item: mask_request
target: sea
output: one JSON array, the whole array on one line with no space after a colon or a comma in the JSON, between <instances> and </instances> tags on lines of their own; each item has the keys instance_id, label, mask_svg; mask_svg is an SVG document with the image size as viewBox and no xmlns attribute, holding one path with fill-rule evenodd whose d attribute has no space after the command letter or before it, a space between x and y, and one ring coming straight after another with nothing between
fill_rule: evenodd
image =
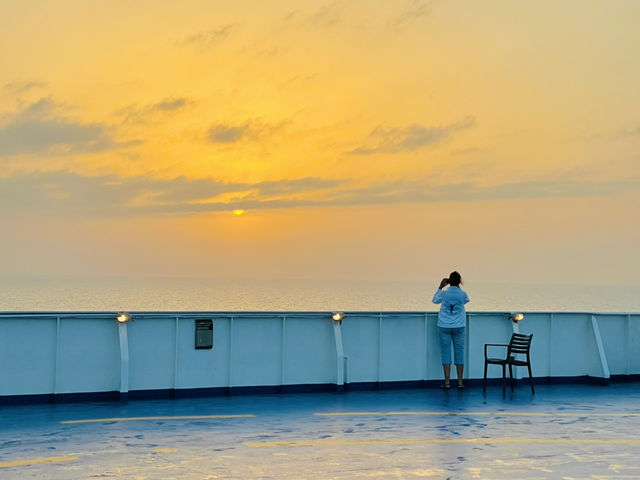
<instances>
[{"instance_id":1,"label":"sea","mask_svg":"<svg viewBox=\"0 0 640 480\"><path fill-rule=\"evenodd\" d=\"M430 303L438 282L353 280L287 279L249 279L138 277L38 277L0 278L0 311L286 311L436 311L436 306ZM467 311L484 312L499 311L609 312L640 313L640 286L586 285L565 285L467 282L463 287L471 299Z\"/></svg>"}]
</instances>

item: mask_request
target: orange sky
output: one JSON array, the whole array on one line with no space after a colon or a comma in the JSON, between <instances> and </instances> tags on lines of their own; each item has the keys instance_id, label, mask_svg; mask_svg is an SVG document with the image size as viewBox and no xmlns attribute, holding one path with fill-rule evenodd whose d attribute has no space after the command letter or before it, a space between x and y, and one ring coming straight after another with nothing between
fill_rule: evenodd
<instances>
[{"instance_id":1,"label":"orange sky","mask_svg":"<svg viewBox=\"0 0 640 480\"><path fill-rule=\"evenodd\" d=\"M433 279L458 268L469 281L505 281L606 284L640 283L635 273L640 269L640 110L639 2L633 1L531 2L379 1L167 2L5 0L0 5L0 216L4 229L0 242L1 275L141 275L273 278Z\"/></svg>"}]
</instances>

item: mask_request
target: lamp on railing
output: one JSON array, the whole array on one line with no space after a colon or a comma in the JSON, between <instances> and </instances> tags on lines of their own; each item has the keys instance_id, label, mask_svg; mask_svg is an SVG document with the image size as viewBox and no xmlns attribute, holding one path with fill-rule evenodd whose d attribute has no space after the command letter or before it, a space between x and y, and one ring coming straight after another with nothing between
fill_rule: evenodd
<instances>
[{"instance_id":1,"label":"lamp on railing","mask_svg":"<svg viewBox=\"0 0 640 480\"><path fill-rule=\"evenodd\" d=\"M337 323L341 323L344 318L345 318L345 314L341 312L336 312L332 314L332 320Z\"/></svg>"},{"instance_id":2,"label":"lamp on railing","mask_svg":"<svg viewBox=\"0 0 640 480\"><path fill-rule=\"evenodd\" d=\"M525 317L523 313L513 313L510 315L510 319L515 323L517 323L525 319L523 318Z\"/></svg>"},{"instance_id":3,"label":"lamp on railing","mask_svg":"<svg viewBox=\"0 0 640 480\"><path fill-rule=\"evenodd\" d=\"M120 312L117 316L116 318L117 322L122 324L127 323L131 321L131 315L127 313L123 312Z\"/></svg>"}]
</instances>

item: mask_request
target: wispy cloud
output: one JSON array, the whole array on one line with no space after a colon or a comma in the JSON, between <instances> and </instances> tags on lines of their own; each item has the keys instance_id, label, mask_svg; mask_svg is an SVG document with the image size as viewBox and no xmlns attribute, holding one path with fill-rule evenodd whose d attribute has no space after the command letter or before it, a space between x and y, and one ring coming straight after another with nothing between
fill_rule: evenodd
<instances>
[{"instance_id":1,"label":"wispy cloud","mask_svg":"<svg viewBox=\"0 0 640 480\"><path fill-rule=\"evenodd\" d=\"M389 19L387 23L393 29L397 31L402 31L423 17L428 16L431 12L431 3L424 0L411 0L409 4L400 12L395 16Z\"/></svg>"},{"instance_id":2,"label":"wispy cloud","mask_svg":"<svg viewBox=\"0 0 640 480\"><path fill-rule=\"evenodd\" d=\"M409 203L429 203L528 198L604 197L640 188L640 177L616 181L580 181L563 179L504 183L492 186L482 186L472 182L433 184L427 180L383 182L363 187L355 187L350 182L312 177L251 183L230 183L207 179L190 179L183 177L165 180L142 177L124 178L111 175L90 177L64 171L52 172L40 172L0 179L0 209L17 214L30 213L65 216L120 217L136 216L187 215L241 209L249 210L287 208L394 204Z\"/></svg>"},{"instance_id":3,"label":"wispy cloud","mask_svg":"<svg viewBox=\"0 0 640 480\"><path fill-rule=\"evenodd\" d=\"M535 198L559 198L612 196L624 191L636 189L640 186L640 177L631 179L598 182L590 181L578 181L562 179L503 183L491 186L484 186L471 182L463 182L433 185L426 182L410 182L402 181L378 184L365 188L345 191L341 201L351 204L432 203L454 201L470 201L504 199Z\"/></svg>"},{"instance_id":4,"label":"wispy cloud","mask_svg":"<svg viewBox=\"0 0 640 480\"><path fill-rule=\"evenodd\" d=\"M98 122L86 123L75 120L65 115L62 107L49 98L44 98L15 113L4 115L2 124L0 124L0 156L23 154L38 154L43 153L68 154L94 152L117 149L137 142L128 142L124 143L114 140L109 126Z\"/></svg>"},{"instance_id":5,"label":"wispy cloud","mask_svg":"<svg viewBox=\"0 0 640 480\"><path fill-rule=\"evenodd\" d=\"M184 98L169 98L171 99L166 99L151 106L151 111L170 111L177 110L185 106L188 101Z\"/></svg>"},{"instance_id":6,"label":"wispy cloud","mask_svg":"<svg viewBox=\"0 0 640 480\"><path fill-rule=\"evenodd\" d=\"M283 17L282 21L285 22L289 22L291 21L299 15L301 13L297 10L296 9L292 10Z\"/></svg>"},{"instance_id":7,"label":"wispy cloud","mask_svg":"<svg viewBox=\"0 0 640 480\"><path fill-rule=\"evenodd\" d=\"M638 126L624 129L619 131L613 138L615 140L622 138L629 137L640 136L640 125Z\"/></svg>"},{"instance_id":8,"label":"wispy cloud","mask_svg":"<svg viewBox=\"0 0 640 480\"><path fill-rule=\"evenodd\" d=\"M208 30L199 32L188 36L177 42L178 45L184 45L186 46L193 45L206 48L216 45L229 37L238 27L234 24L227 24L225 25L219 25Z\"/></svg>"},{"instance_id":9,"label":"wispy cloud","mask_svg":"<svg viewBox=\"0 0 640 480\"><path fill-rule=\"evenodd\" d=\"M135 104L122 108L115 112L116 115L123 117L124 123L144 123L150 119L182 110L190 104L192 100L182 97L170 97L153 104L139 106Z\"/></svg>"},{"instance_id":10,"label":"wispy cloud","mask_svg":"<svg viewBox=\"0 0 640 480\"><path fill-rule=\"evenodd\" d=\"M11 95L19 95L35 89L42 89L47 87L47 83L38 81L23 81L15 80L6 84L2 88L3 91Z\"/></svg>"},{"instance_id":11,"label":"wispy cloud","mask_svg":"<svg viewBox=\"0 0 640 480\"><path fill-rule=\"evenodd\" d=\"M466 155L478 153L483 151L483 149L476 147L471 147L467 148L463 148L454 150L450 153L453 155Z\"/></svg>"},{"instance_id":12,"label":"wispy cloud","mask_svg":"<svg viewBox=\"0 0 640 480\"><path fill-rule=\"evenodd\" d=\"M207 135L207 139L210 143L217 144L233 144L242 141L255 141L272 135L283 127L284 123L276 125L253 120L240 124L228 124L220 123L212 125L208 130Z\"/></svg>"},{"instance_id":13,"label":"wispy cloud","mask_svg":"<svg viewBox=\"0 0 640 480\"><path fill-rule=\"evenodd\" d=\"M72 215L120 216L145 215L187 215L201 212L229 210L242 203L249 208L256 206L263 208L273 202L279 202L286 207L287 202L275 199L282 196L294 197L334 188L342 182L312 177L251 183L232 183L206 179L190 179L183 177L165 180L142 177L122 178L114 175L98 176L85 176L66 171L52 172L38 172L0 179L0 208L15 213L26 212L67 216ZM211 199L224 194L236 199L236 203Z\"/></svg>"},{"instance_id":14,"label":"wispy cloud","mask_svg":"<svg viewBox=\"0 0 640 480\"><path fill-rule=\"evenodd\" d=\"M321 7L311 15L310 19L312 24L321 28L330 28L335 26L340 23L341 15L341 10L339 2L332 2Z\"/></svg>"},{"instance_id":15,"label":"wispy cloud","mask_svg":"<svg viewBox=\"0 0 640 480\"><path fill-rule=\"evenodd\" d=\"M448 138L451 134L474 127L476 123L474 117L468 117L461 121L444 127L427 127L419 125L413 125L406 127L378 127L371 132L368 138L364 141L363 145L346 153L357 155L369 155L379 153L397 153L416 150L428 146L437 144Z\"/></svg>"}]
</instances>

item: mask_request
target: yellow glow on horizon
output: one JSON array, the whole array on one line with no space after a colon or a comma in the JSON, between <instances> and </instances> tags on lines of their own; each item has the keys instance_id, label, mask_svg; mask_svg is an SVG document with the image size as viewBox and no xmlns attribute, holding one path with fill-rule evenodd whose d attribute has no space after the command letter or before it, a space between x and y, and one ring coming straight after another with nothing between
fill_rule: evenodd
<instances>
[{"instance_id":1,"label":"yellow glow on horizon","mask_svg":"<svg viewBox=\"0 0 640 480\"><path fill-rule=\"evenodd\" d=\"M234 209L232 213L237 216L243 215L245 212L245 210L243 209Z\"/></svg>"}]
</instances>

